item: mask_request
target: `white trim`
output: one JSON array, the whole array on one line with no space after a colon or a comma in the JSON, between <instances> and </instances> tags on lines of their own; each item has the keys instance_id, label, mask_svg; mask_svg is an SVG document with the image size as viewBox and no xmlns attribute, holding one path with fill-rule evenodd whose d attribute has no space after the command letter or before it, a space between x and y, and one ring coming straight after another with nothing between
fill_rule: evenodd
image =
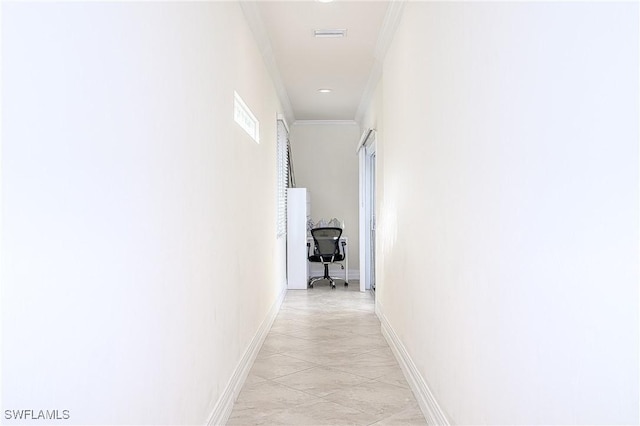
<instances>
[{"instance_id":1,"label":"white trim","mask_svg":"<svg viewBox=\"0 0 640 426\"><path fill-rule=\"evenodd\" d=\"M262 345L274 321L286 294L287 288L285 282L282 287L282 291L276 300L248 347L217 402L216 402L207 422L207 426L216 426L226 424L232 411L234 403L242 388L249 372Z\"/></svg>"},{"instance_id":2,"label":"white trim","mask_svg":"<svg viewBox=\"0 0 640 426\"><path fill-rule=\"evenodd\" d=\"M369 250L371 243L370 225L369 220L374 212L370 211L376 207L372 205L370 183L372 174L370 159L371 155L375 153L377 133L374 129L367 129L362 135L358 150L359 172L359 238L360 286L360 290L364 291L371 288L371 275L372 265L371 250Z\"/></svg>"},{"instance_id":3,"label":"white trim","mask_svg":"<svg viewBox=\"0 0 640 426\"><path fill-rule=\"evenodd\" d=\"M289 98L275 59L269 37L258 7L256 1L239 1L240 5L248 25L252 32L258 47L263 57L264 62L273 82L277 94L288 122L293 123L296 119Z\"/></svg>"},{"instance_id":4,"label":"white trim","mask_svg":"<svg viewBox=\"0 0 640 426\"><path fill-rule=\"evenodd\" d=\"M365 291L366 287L366 260L367 254L365 249L367 241L365 236L367 231L366 198L365 193L366 195L366 159L365 150L360 150L358 153L359 171L359 229L359 260L360 270L362 277L360 281L360 291Z\"/></svg>"},{"instance_id":5,"label":"white trim","mask_svg":"<svg viewBox=\"0 0 640 426\"><path fill-rule=\"evenodd\" d=\"M361 123L368 106L375 92L379 80L382 74L384 59L392 41L395 33L400 21L406 0L389 1L389 4L378 37L374 53L374 63L372 67L359 104L355 116L355 120L359 123Z\"/></svg>"},{"instance_id":6,"label":"white trim","mask_svg":"<svg viewBox=\"0 0 640 426\"><path fill-rule=\"evenodd\" d=\"M352 125L356 126L359 124L354 120L296 120L293 124L294 126L301 125Z\"/></svg>"},{"instance_id":7,"label":"white trim","mask_svg":"<svg viewBox=\"0 0 640 426\"><path fill-rule=\"evenodd\" d=\"M358 153L365 145L371 134L371 133L375 131L375 130L370 128L366 130L365 130L362 135L359 141L357 146L356 153Z\"/></svg>"},{"instance_id":8,"label":"white trim","mask_svg":"<svg viewBox=\"0 0 640 426\"><path fill-rule=\"evenodd\" d=\"M427 383L421 375L412 359L385 316L381 305L376 298L376 312L381 322L381 330L400 366L414 394L428 425L441 425L446 426L450 425L444 412L436 400Z\"/></svg>"},{"instance_id":9,"label":"white trim","mask_svg":"<svg viewBox=\"0 0 640 426\"><path fill-rule=\"evenodd\" d=\"M406 0L396 0L389 3L377 41L374 53L375 58L381 61L383 61L390 46L400 21Z\"/></svg>"},{"instance_id":10,"label":"white trim","mask_svg":"<svg viewBox=\"0 0 640 426\"><path fill-rule=\"evenodd\" d=\"M361 124L367 109L375 92L378 82L382 76L383 62L382 62L374 58L374 63L371 69L366 85L355 115L355 121Z\"/></svg>"},{"instance_id":11,"label":"white trim","mask_svg":"<svg viewBox=\"0 0 640 426\"><path fill-rule=\"evenodd\" d=\"M278 120L282 121L286 129L287 133L290 133L290 130L289 125L286 118L284 114L278 113L276 116L277 122Z\"/></svg>"}]
</instances>

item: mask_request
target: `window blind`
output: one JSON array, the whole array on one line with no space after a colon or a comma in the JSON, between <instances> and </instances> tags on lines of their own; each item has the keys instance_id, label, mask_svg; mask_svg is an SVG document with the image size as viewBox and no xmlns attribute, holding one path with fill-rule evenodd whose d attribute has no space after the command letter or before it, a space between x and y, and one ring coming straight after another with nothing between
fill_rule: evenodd
<instances>
[{"instance_id":1,"label":"window blind","mask_svg":"<svg viewBox=\"0 0 640 426\"><path fill-rule=\"evenodd\" d=\"M288 133L285 125L282 120L278 120L277 123L277 210L277 236L280 237L287 234L287 190L289 182L289 161L288 138Z\"/></svg>"}]
</instances>

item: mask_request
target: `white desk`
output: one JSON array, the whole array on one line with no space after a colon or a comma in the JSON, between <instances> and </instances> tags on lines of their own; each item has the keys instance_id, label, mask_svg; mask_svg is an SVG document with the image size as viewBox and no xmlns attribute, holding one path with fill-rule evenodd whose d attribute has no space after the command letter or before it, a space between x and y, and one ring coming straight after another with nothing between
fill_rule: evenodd
<instances>
[{"instance_id":1,"label":"white desk","mask_svg":"<svg viewBox=\"0 0 640 426\"><path fill-rule=\"evenodd\" d=\"M309 194L306 188L288 188L287 211L287 285L288 289L298 289L303 290L308 288L308 274L309 270L307 256L307 223L309 219Z\"/></svg>"},{"instance_id":2,"label":"white desk","mask_svg":"<svg viewBox=\"0 0 640 426\"><path fill-rule=\"evenodd\" d=\"M348 283L348 237L344 236L340 236L340 241L341 245L344 241L344 248L345 260L344 258L345 266L344 264L345 278L344 276L345 283ZM310 247L314 246L313 236L307 236L307 253L309 253ZM307 282L309 281L310 275L310 263L312 262L307 261ZM336 263L342 263L340 262L333 262Z\"/></svg>"}]
</instances>

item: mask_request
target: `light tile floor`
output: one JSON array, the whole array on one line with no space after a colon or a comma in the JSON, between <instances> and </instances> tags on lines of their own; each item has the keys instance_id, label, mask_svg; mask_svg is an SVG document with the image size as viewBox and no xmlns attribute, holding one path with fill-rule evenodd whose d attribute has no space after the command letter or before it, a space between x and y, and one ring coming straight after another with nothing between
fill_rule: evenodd
<instances>
[{"instance_id":1,"label":"light tile floor","mask_svg":"<svg viewBox=\"0 0 640 426\"><path fill-rule=\"evenodd\" d=\"M277 317L260 351L234 406L228 425L426 425L424 418L396 360L380 331L380 323L374 312L374 299L370 293L360 293L358 282L353 282L346 289L339 280L336 289L331 291L326 281L319 281L313 289L288 291Z\"/></svg>"}]
</instances>

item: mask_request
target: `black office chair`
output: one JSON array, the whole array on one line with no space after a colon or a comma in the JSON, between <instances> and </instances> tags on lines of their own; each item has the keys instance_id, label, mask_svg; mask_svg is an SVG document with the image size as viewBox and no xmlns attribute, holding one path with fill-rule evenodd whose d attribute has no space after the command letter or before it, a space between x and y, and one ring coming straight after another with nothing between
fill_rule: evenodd
<instances>
[{"instance_id":1,"label":"black office chair","mask_svg":"<svg viewBox=\"0 0 640 426\"><path fill-rule=\"evenodd\" d=\"M342 233L342 229L337 227L324 227L311 229L311 234L314 241L314 249L312 254L308 243L308 260L311 262L322 263L324 266L324 276L314 277L309 280L308 286L312 288L315 281L326 279L330 282L331 287L335 289L335 284L334 280L329 274L328 268L331 263L343 261L345 259L344 248L345 242L340 243L340 238ZM344 269L344 265L340 264L341 268ZM349 282L345 282L346 287Z\"/></svg>"}]
</instances>

